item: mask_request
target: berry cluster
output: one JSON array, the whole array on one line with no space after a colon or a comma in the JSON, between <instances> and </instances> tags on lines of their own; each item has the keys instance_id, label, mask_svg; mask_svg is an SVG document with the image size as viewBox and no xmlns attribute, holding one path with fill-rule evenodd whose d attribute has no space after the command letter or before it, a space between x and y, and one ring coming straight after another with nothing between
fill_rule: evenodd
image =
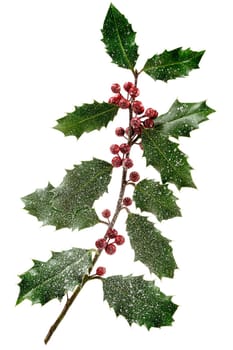
<instances>
[{"instance_id":1,"label":"berry cluster","mask_svg":"<svg viewBox=\"0 0 233 350\"><path fill-rule=\"evenodd\" d=\"M116 229L112 228L108 228L103 238L99 238L95 243L96 248L101 251L104 250L107 254L112 255L116 252L117 246L124 244L125 240L124 236L120 235ZM99 266L96 270L96 275L100 276L104 275L106 271L105 267L104 267ZM104 211L103 209L102 215L103 217L108 219L111 215L111 213L109 209L105 209Z\"/></svg>"},{"instance_id":2,"label":"berry cluster","mask_svg":"<svg viewBox=\"0 0 233 350\"><path fill-rule=\"evenodd\" d=\"M108 102L114 104L123 109L130 109L132 113L132 116L130 120L130 131L131 135L133 134L140 135L143 128L154 128L154 119L158 117L158 112L152 108L148 108L145 110L144 106L141 101L135 100L140 94L140 90L131 82L125 82L123 87L127 94L125 98L121 93L121 88L119 84L115 83L111 86L112 92L116 94L111 97ZM124 133L129 134L129 128L125 130L119 127L116 131L117 136L124 136Z\"/></svg>"},{"instance_id":3,"label":"berry cluster","mask_svg":"<svg viewBox=\"0 0 233 350\"><path fill-rule=\"evenodd\" d=\"M111 162L113 167L117 168L123 166L126 170L131 169L134 165L133 161L130 157L131 148L140 138L143 128L154 128L154 119L158 116L158 112L152 108L145 109L141 101L135 99L139 96L140 92L138 88L131 82L126 82L123 87L127 94L125 98L121 93L121 89L120 85L116 83L111 86L111 90L115 95L109 99L109 103L114 104L123 109L129 109L129 125L125 130L122 126L115 129L115 134L120 137L124 137L127 141L120 144L112 144L110 147L110 152L112 153L113 157ZM104 250L107 254L112 255L116 252L118 246L124 244L125 240L124 236L118 234L117 230L111 226L110 218L111 214L110 209L106 209L102 211L102 217L108 220L108 228L103 238L99 238L95 243L96 248L100 251ZM140 180L140 174L136 171L131 171L128 177L127 184L134 184ZM132 199L129 197L124 197L121 204L121 208L126 208L132 204ZM106 268L100 265L96 270L96 275L103 276L106 272Z\"/></svg>"}]
</instances>

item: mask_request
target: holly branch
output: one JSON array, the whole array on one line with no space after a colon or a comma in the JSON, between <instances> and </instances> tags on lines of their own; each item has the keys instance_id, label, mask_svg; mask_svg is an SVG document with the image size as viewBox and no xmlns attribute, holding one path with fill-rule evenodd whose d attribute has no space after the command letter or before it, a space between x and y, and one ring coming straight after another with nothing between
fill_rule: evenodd
<instances>
[{"instance_id":1,"label":"holly branch","mask_svg":"<svg viewBox=\"0 0 233 350\"><path fill-rule=\"evenodd\" d=\"M118 233L117 222L122 210L127 211L126 230L136 259L145 265L151 273L161 278L165 277L172 278L177 267L170 242L147 217L147 213L152 213L159 222L182 215L176 198L169 184L174 184L178 190L184 187L196 187L192 178L191 171L187 156L179 149L179 137L189 137L191 132L199 127L200 123L207 120L207 116L214 111L204 101L193 103L181 102L177 99L165 114L161 115L154 106L145 106L140 99L139 83L141 74L146 74L156 81L161 80L165 82L177 78L185 77L194 69L199 68L199 63L204 53L180 48L154 55L146 61L142 69L137 69L136 64L139 56L136 41L136 34L127 19L112 3L104 20L102 31L102 40L113 63L132 72L132 81L111 84L112 95L107 102L96 102L76 106L73 112L58 120L55 128L67 136L71 135L79 139L84 133L88 133L108 126L118 113L128 113L127 125L115 126L115 137L122 141L110 145L111 163L105 160L94 158L88 161L83 161L68 171L60 185L56 187L49 183L46 188L37 190L23 198L26 210L45 225L53 225L57 229L68 228L79 231L102 223L103 234L93 243L93 247L86 249L75 247L67 251L53 252L51 258L46 262L35 260L31 269L21 275L20 288L17 305L26 299L31 300L32 304L39 303L43 305L55 298L61 300L67 295L65 304L60 314L49 330L44 341L48 342L86 283L96 278L102 282L104 298L117 315L125 316L129 324L145 325L147 328L167 326L172 324L177 305L156 286L153 280L147 280L140 276L105 276L108 272L106 267L100 264L101 254L114 255L125 241L124 234ZM114 168L123 168L119 180L119 193L114 213L107 208L103 209L100 218L95 209L95 203L108 189ZM140 148L142 156L146 159L146 164L152 166L157 172L157 179L142 179L131 152L134 147ZM133 194L130 198L126 192L128 186L133 186ZM133 205L137 208L137 213L132 209Z\"/></svg>"}]
</instances>

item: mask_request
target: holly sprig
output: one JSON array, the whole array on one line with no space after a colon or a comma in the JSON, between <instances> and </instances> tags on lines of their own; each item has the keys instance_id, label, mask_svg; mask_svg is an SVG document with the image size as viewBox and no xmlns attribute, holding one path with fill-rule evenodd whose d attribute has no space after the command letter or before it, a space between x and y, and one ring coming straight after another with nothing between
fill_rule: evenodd
<instances>
[{"instance_id":1,"label":"holly sprig","mask_svg":"<svg viewBox=\"0 0 233 350\"><path fill-rule=\"evenodd\" d=\"M139 80L141 74L145 73L155 80L167 81L173 79L187 76L191 70L199 68L199 63L204 53L180 48L154 55L146 61L142 69L137 70L138 48L135 40L137 36L127 18L111 3L102 27L102 40L113 63L132 72L132 81L124 82L122 86L118 83L112 84L111 89L113 95L109 97L108 102L96 102L76 106L73 112L58 120L55 128L67 136L71 135L79 139L82 135L108 126L118 113L128 113L128 125L116 126L115 134L122 142L110 145L111 163L105 160L95 158L88 161L83 161L67 172L61 184L56 187L49 183L46 188L37 190L23 198L25 209L45 225L53 225L57 229L66 228L82 230L99 224L103 224L103 234L94 242L91 248L86 249L75 247L67 251L53 252L51 258L46 262L35 260L31 269L21 275L20 288L17 304L28 298L33 304L38 303L43 305L55 298L61 300L67 294L67 300L60 314L50 329L45 339L47 343L86 283L94 279L99 279L103 286L104 298L117 314L125 317L129 324L135 323L151 328L171 325L177 306L170 297L162 293L153 280L147 280L142 276L104 276L108 268L99 264L101 255L105 253L109 255L114 254L125 241L125 236L117 231L117 221L123 209L127 212L126 229L136 259L145 265L151 273L161 278L165 277L172 278L177 267L170 242L147 217L148 213L154 214L158 221L170 219L182 215L176 201L177 199L169 185L174 184L179 191L182 187L196 187L191 175L191 167L185 154L180 150L178 141L180 136L189 137L191 132L199 127L200 123L207 120L207 116L214 111L204 101L193 103L175 101L167 113L160 115L154 106L145 107L140 99ZM114 168L123 168L119 183L119 193L114 213L104 208L100 218L95 210L94 204L108 189ZM136 167L136 159L132 159L131 152L134 147L140 148L147 165L151 165L158 173L158 179L142 179ZM134 188L132 198L125 195L128 185ZM130 209L133 202L138 210L134 212Z\"/></svg>"}]
</instances>

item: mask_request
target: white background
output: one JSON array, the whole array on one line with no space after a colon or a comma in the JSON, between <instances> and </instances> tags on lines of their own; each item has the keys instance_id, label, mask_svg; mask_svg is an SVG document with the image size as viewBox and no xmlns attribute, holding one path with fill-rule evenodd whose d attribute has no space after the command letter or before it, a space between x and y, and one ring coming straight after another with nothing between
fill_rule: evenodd
<instances>
[{"instance_id":1,"label":"white background","mask_svg":"<svg viewBox=\"0 0 233 350\"><path fill-rule=\"evenodd\" d=\"M173 301L180 305L173 326L149 331L136 325L130 327L122 317L116 319L115 315L102 300L101 284L97 281L87 285L47 346L49 350L84 349L155 348L160 350L233 349L232 330L233 297L232 276L232 125L232 33L230 1L177 0L139 1L114 0L114 4L124 13L137 33L140 56L138 68L142 67L146 59L157 53L178 47L190 47L195 51L207 49L198 70L193 71L189 77L165 83L155 81L143 74L140 81L141 98L145 105L157 108L160 113L166 112L175 99L187 102L194 102L207 99L207 103L217 111L198 131L193 131L191 139L181 139L181 149L189 155L190 162L194 169L192 175L199 190L183 189L178 194L183 216L157 225L171 241L179 268L173 280L165 279L156 282L166 294L174 295ZM72 111L74 105L109 99L111 82L123 83L131 79L131 73L112 64L101 41L100 30L110 2L106 0L98 1L6 0L0 2L0 41L1 175L1 243L0 324L0 347L4 349L43 350L43 337L61 309L60 303L55 300L42 307L26 301L15 308L15 302L19 291L18 276L32 266L31 259L47 260L50 256L50 251L68 249L74 246L93 247L95 239L102 235L102 227L79 232L65 230L55 231L53 227L42 227L36 219L25 212L20 198L36 189L45 187L49 181L56 186L60 183L67 169L83 160L90 159L94 156L110 161L109 145L119 141L114 135L114 128L125 123L126 114L121 113L107 131L85 135L77 142L74 137L64 137L62 133L52 129L57 119ZM141 264L133 262L133 252L129 249L128 240L115 256L104 258L102 263L107 265L108 275L122 273L145 274L147 278L153 278ZM96 203L98 213L107 206L114 209L119 171L116 169L110 191ZM144 170L145 162L139 159L135 170L139 169L142 177L156 176L155 171ZM119 220L118 228L124 234L124 226Z\"/></svg>"}]
</instances>

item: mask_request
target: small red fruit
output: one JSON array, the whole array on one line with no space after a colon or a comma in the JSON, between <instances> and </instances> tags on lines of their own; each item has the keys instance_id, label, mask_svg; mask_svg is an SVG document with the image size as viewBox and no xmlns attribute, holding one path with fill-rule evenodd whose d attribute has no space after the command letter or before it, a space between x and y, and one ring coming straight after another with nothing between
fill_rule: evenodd
<instances>
[{"instance_id":1,"label":"small red fruit","mask_svg":"<svg viewBox=\"0 0 233 350\"><path fill-rule=\"evenodd\" d=\"M110 255L114 254L116 252L116 248L115 244L111 243L107 245L105 249L106 253Z\"/></svg>"},{"instance_id":2,"label":"small red fruit","mask_svg":"<svg viewBox=\"0 0 233 350\"><path fill-rule=\"evenodd\" d=\"M132 128L136 129L134 128L139 128L141 124L141 122L140 118L136 117L133 117L130 122L130 124L132 127Z\"/></svg>"},{"instance_id":3,"label":"small red fruit","mask_svg":"<svg viewBox=\"0 0 233 350\"><path fill-rule=\"evenodd\" d=\"M130 206L132 203L132 199L129 197L125 197L123 200L123 204L126 206Z\"/></svg>"},{"instance_id":4,"label":"small red fruit","mask_svg":"<svg viewBox=\"0 0 233 350\"><path fill-rule=\"evenodd\" d=\"M130 101L129 101L126 99L122 97L119 101L118 104L120 108L124 109L128 109L130 106Z\"/></svg>"},{"instance_id":5,"label":"small red fruit","mask_svg":"<svg viewBox=\"0 0 233 350\"><path fill-rule=\"evenodd\" d=\"M119 93L121 89L120 85L118 83L114 83L113 85L112 83L111 89L113 93Z\"/></svg>"},{"instance_id":6,"label":"small red fruit","mask_svg":"<svg viewBox=\"0 0 233 350\"><path fill-rule=\"evenodd\" d=\"M110 146L110 150L112 154L118 154L120 150L120 147L116 144L114 144Z\"/></svg>"},{"instance_id":7,"label":"small red fruit","mask_svg":"<svg viewBox=\"0 0 233 350\"><path fill-rule=\"evenodd\" d=\"M98 239L95 243L96 247L101 250L105 248L107 245L107 243L105 239L103 238Z\"/></svg>"},{"instance_id":8,"label":"small red fruit","mask_svg":"<svg viewBox=\"0 0 233 350\"><path fill-rule=\"evenodd\" d=\"M153 128L154 126L154 122L152 118L150 118L146 119L143 123L145 128Z\"/></svg>"},{"instance_id":9,"label":"small red fruit","mask_svg":"<svg viewBox=\"0 0 233 350\"><path fill-rule=\"evenodd\" d=\"M123 127L117 127L115 130L115 134L118 136L124 136L125 131Z\"/></svg>"},{"instance_id":10,"label":"small red fruit","mask_svg":"<svg viewBox=\"0 0 233 350\"><path fill-rule=\"evenodd\" d=\"M105 218L109 218L111 215L111 211L108 209L106 209L102 211L102 216Z\"/></svg>"},{"instance_id":11,"label":"small red fruit","mask_svg":"<svg viewBox=\"0 0 233 350\"><path fill-rule=\"evenodd\" d=\"M96 275L101 276L103 276L106 272L106 268L101 266L99 266L96 270Z\"/></svg>"},{"instance_id":12,"label":"small red fruit","mask_svg":"<svg viewBox=\"0 0 233 350\"><path fill-rule=\"evenodd\" d=\"M139 96L140 92L140 90L136 87L134 86L130 88L129 91L128 90L130 96L134 98L138 96Z\"/></svg>"},{"instance_id":13,"label":"small red fruit","mask_svg":"<svg viewBox=\"0 0 233 350\"><path fill-rule=\"evenodd\" d=\"M115 238L118 234L118 231L114 229L110 228L109 228L106 233L106 236L111 239Z\"/></svg>"},{"instance_id":14,"label":"small red fruit","mask_svg":"<svg viewBox=\"0 0 233 350\"><path fill-rule=\"evenodd\" d=\"M133 167L134 164L133 163L132 159L128 158L127 158L123 160L123 164L124 168L130 169L129 168Z\"/></svg>"},{"instance_id":15,"label":"small red fruit","mask_svg":"<svg viewBox=\"0 0 233 350\"><path fill-rule=\"evenodd\" d=\"M144 111L144 107L141 101L134 101L133 106L133 111L137 114L142 114Z\"/></svg>"},{"instance_id":16,"label":"small red fruit","mask_svg":"<svg viewBox=\"0 0 233 350\"><path fill-rule=\"evenodd\" d=\"M113 167L120 167L122 164L122 160L120 156L117 156L113 157L111 162Z\"/></svg>"},{"instance_id":17,"label":"small red fruit","mask_svg":"<svg viewBox=\"0 0 233 350\"><path fill-rule=\"evenodd\" d=\"M142 131L141 125L139 128L135 128L134 131L135 134L140 135L141 135Z\"/></svg>"},{"instance_id":18,"label":"small red fruit","mask_svg":"<svg viewBox=\"0 0 233 350\"><path fill-rule=\"evenodd\" d=\"M118 105L119 101L121 100L122 96L119 92L118 94L114 96L109 98L108 103Z\"/></svg>"},{"instance_id":19,"label":"small red fruit","mask_svg":"<svg viewBox=\"0 0 233 350\"><path fill-rule=\"evenodd\" d=\"M124 244L125 240L124 236L120 235L117 235L115 239L115 243L118 245L120 245Z\"/></svg>"},{"instance_id":20,"label":"small red fruit","mask_svg":"<svg viewBox=\"0 0 233 350\"><path fill-rule=\"evenodd\" d=\"M130 149L130 145L126 143L124 143L119 146L120 150L123 154L125 154L129 153Z\"/></svg>"},{"instance_id":21,"label":"small red fruit","mask_svg":"<svg viewBox=\"0 0 233 350\"><path fill-rule=\"evenodd\" d=\"M125 82L123 86L125 90L125 91L129 92L130 88L134 87L134 84L131 82L126 82L126 84Z\"/></svg>"},{"instance_id":22,"label":"small red fruit","mask_svg":"<svg viewBox=\"0 0 233 350\"><path fill-rule=\"evenodd\" d=\"M130 173L129 178L132 182L138 182L140 180L140 176L138 172L134 171Z\"/></svg>"},{"instance_id":23,"label":"small red fruit","mask_svg":"<svg viewBox=\"0 0 233 350\"><path fill-rule=\"evenodd\" d=\"M145 112L145 116L149 117L150 118L156 118L158 115L158 113L155 109L151 108L147 108Z\"/></svg>"}]
</instances>

